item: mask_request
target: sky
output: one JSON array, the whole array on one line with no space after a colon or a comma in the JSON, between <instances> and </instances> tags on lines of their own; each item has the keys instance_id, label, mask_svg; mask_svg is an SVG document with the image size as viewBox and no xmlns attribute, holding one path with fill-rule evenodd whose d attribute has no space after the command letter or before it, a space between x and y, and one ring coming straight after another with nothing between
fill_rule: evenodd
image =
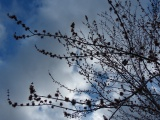
<instances>
[{"instance_id":1,"label":"sky","mask_svg":"<svg viewBox=\"0 0 160 120\"><path fill-rule=\"evenodd\" d=\"M69 87L74 89L78 86L79 88L86 89L89 87L82 81L83 77L79 75L74 67L68 67L67 62L54 59L37 52L34 46L37 45L40 49L44 49L52 52L61 54L65 52L63 48L55 39L51 38L47 38L43 39L36 37L16 41L13 36L15 32L20 35L23 34L29 34L26 32L12 20L8 18L7 14L15 15L33 30L36 29L41 31L45 29L48 32L54 33L60 30L63 34L70 34L70 26L72 22L75 22L77 29L87 33L86 27L82 23L85 19L85 15L87 15L90 21L97 20L98 22L100 18L97 14L105 11L109 8L107 0L0 0L0 97L0 119L3 120L67 120L63 116L63 109L52 109L46 106L42 107L19 107L13 108L8 104L7 97L7 90L10 89L10 96L11 100L20 103L24 103L28 102L29 88L30 83L33 82L36 88L37 93L41 95L46 95L50 94L53 95L59 86L55 85L52 81L51 77L47 74L49 70L56 80ZM97 111L90 115L85 118L82 118L82 120L103 120L103 115L106 115L106 112L101 110L102 111ZM62 89L62 94L64 94L71 98L75 98L78 96L76 94L68 92ZM83 99L91 97L87 95L83 94L80 97Z\"/></svg>"},{"instance_id":2,"label":"sky","mask_svg":"<svg viewBox=\"0 0 160 120\"><path fill-rule=\"evenodd\" d=\"M70 28L70 24L75 21L76 25L76 28L86 31L82 23L85 19L86 14L90 20L100 20L96 13L100 13L108 9L107 0L0 0L0 97L0 119L3 120L55 120L67 120L63 116L63 109L51 109L46 106L41 108L37 107L21 107L13 108L8 105L7 96L7 89L11 90L10 91L10 97L13 101L21 103L27 101L29 93L29 86L31 82L34 82L37 92L42 95L50 94L54 94L58 87L52 81L52 80L48 74L48 70L53 74L54 78L69 87L74 88L78 86L81 88L88 88L88 86L81 81L82 77L77 74L72 67L69 68L65 61L61 61L54 59L52 59L37 52L34 46L36 44L38 47L58 53L63 53L64 51L54 39L42 39L35 37L28 39L17 41L12 37L15 32L18 34L27 34L21 27L16 25L16 23L7 17L7 13L14 14L25 23L32 29L45 30L53 33L59 30L63 33L69 34ZM87 117L82 119L101 120L103 115L103 111L98 111ZM62 93L66 94L70 97L76 97L74 93L69 94L62 90ZM90 97L85 95L80 96L83 97Z\"/></svg>"}]
</instances>

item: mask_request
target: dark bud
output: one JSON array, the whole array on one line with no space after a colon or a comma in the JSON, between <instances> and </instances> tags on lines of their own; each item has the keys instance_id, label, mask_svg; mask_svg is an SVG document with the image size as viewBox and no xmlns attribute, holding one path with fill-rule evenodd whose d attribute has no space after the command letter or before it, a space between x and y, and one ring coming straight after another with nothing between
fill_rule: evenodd
<instances>
[{"instance_id":1,"label":"dark bud","mask_svg":"<svg viewBox=\"0 0 160 120\"><path fill-rule=\"evenodd\" d=\"M108 0L109 4L111 4L113 2L110 0Z\"/></svg>"},{"instance_id":2,"label":"dark bud","mask_svg":"<svg viewBox=\"0 0 160 120\"><path fill-rule=\"evenodd\" d=\"M117 103L120 103L120 100L119 99L115 99L113 100Z\"/></svg>"},{"instance_id":3,"label":"dark bud","mask_svg":"<svg viewBox=\"0 0 160 120\"><path fill-rule=\"evenodd\" d=\"M110 7L109 10L112 11L112 7Z\"/></svg>"},{"instance_id":4,"label":"dark bud","mask_svg":"<svg viewBox=\"0 0 160 120\"><path fill-rule=\"evenodd\" d=\"M51 98L52 96L50 94L46 97Z\"/></svg>"},{"instance_id":5,"label":"dark bud","mask_svg":"<svg viewBox=\"0 0 160 120\"><path fill-rule=\"evenodd\" d=\"M58 33L56 31L55 35L58 36Z\"/></svg>"},{"instance_id":6,"label":"dark bud","mask_svg":"<svg viewBox=\"0 0 160 120\"><path fill-rule=\"evenodd\" d=\"M54 108L54 105L52 105L51 108Z\"/></svg>"},{"instance_id":7,"label":"dark bud","mask_svg":"<svg viewBox=\"0 0 160 120\"><path fill-rule=\"evenodd\" d=\"M71 60L74 61L74 59Z\"/></svg>"},{"instance_id":8,"label":"dark bud","mask_svg":"<svg viewBox=\"0 0 160 120\"><path fill-rule=\"evenodd\" d=\"M68 102L69 100L69 98L65 97L65 101Z\"/></svg>"},{"instance_id":9,"label":"dark bud","mask_svg":"<svg viewBox=\"0 0 160 120\"><path fill-rule=\"evenodd\" d=\"M25 24L21 24L23 25L21 26L25 28L26 27Z\"/></svg>"},{"instance_id":10,"label":"dark bud","mask_svg":"<svg viewBox=\"0 0 160 120\"><path fill-rule=\"evenodd\" d=\"M125 58L122 62L123 65L126 66L128 62Z\"/></svg>"},{"instance_id":11,"label":"dark bud","mask_svg":"<svg viewBox=\"0 0 160 120\"><path fill-rule=\"evenodd\" d=\"M88 18L85 14L85 18L87 22L88 20Z\"/></svg>"},{"instance_id":12,"label":"dark bud","mask_svg":"<svg viewBox=\"0 0 160 120\"><path fill-rule=\"evenodd\" d=\"M124 93L122 92L120 92L120 96L123 96Z\"/></svg>"},{"instance_id":13,"label":"dark bud","mask_svg":"<svg viewBox=\"0 0 160 120\"><path fill-rule=\"evenodd\" d=\"M119 6L118 2L115 6L115 7L119 7Z\"/></svg>"},{"instance_id":14,"label":"dark bud","mask_svg":"<svg viewBox=\"0 0 160 120\"><path fill-rule=\"evenodd\" d=\"M31 28L27 27L25 29L26 31L30 29Z\"/></svg>"},{"instance_id":15,"label":"dark bud","mask_svg":"<svg viewBox=\"0 0 160 120\"><path fill-rule=\"evenodd\" d=\"M56 92L55 97L59 97L59 94L57 93Z\"/></svg>"},{"instance_id":16,"label":"dark bud","mask_svg":"<svg viewBox=\"0 0 160 120\"><path fill-rule=\"evenodd\" d=\"M60 106L63 106L63 103L61 101Z\"/></svg>"},{"instance_id":17,"label":"dark bud","mask_svg":"<svg viewBox=\"0 0 160 120\"><path fill-rule=\"evenodd\" d=\"M71 28L74 28L75 27L75 23L74 22L71 24Z\"/></svg>"},{"instance_id":18,"label":"dark bud","mask_svg":"<svg viewBox=\"0 0 160 120\"><path fill-rule=\"evenodd\" d=\"M91 101L89 100L87 100L86 104L87 104L90 109L91 107Z\"/></svg>"},{"instance_id":19,"label":"dark bud","mask_svg":"<svg viewBox=\"0 0 160 120\"><path fill-rule=\"evenodd\" d=\"M92 60L93 60L93 57L89 58Z\"/></svg>"},{"instance_id":20,"label":"dark bud","mask_svg":"<svg viewBox=\"0 0 160 120\"><path fill-rule=\"evenodd\" d=\"M22 21L17 21L18 26L20 24L22 24Z\"/></svg>"},{"instance_id":21,"label":"dark bud","mask_svg":"<svg viewBox=\"0 0 160 120\"><path fill-rule=\"evenodd\" d=\"M29 100L31 101L33 97L32 96L31 94L28 99Z\"/></svg>"},{"instance_id":22,"label":"dark bud","mask_svg":"<svg viewBox=\"0 0 160 120\"><path fill-rule=\"evenodd\" d=\"M36 103L32 102L32 106L35 106L35 104Z\"/></svg>"},{"instance_id":23,"label":"dark bud","mask_svg":"<svg viewBox=\"0 0 160 120\"><path fill-rule=\"evenodd\" d=\"M10 101L8 101L9 105L12 105L12 102Z\"/></svg>"},{"instance_id":24,"label":"dark bud","mask_svg":"<svg viewBox=\"0 0 160 120\"><path fill-rule=\"evenodd\" d=\"M11 107L15 107L19 104L15 103L11 105L13 106Z\"/></svg>"},{"instance_id":25,"label":"dark bud","mask_svg":"<svg viewBox=\"0 0 160 120\"><path fill-rule=\"evenodd\" d=\"M103 99L100 99L100 104L103 105L104 103Z\"/></svg>"},{"instance_id":26,"label":"dark bud","mask_svg":"<svg viewBox=\"0 0 160 120\"><path fill-rule=\"evenodd\" d=\"M76 100L74 99L72 99L71 104L74 106L76 104Z\"/></svg>"}]
</instances>

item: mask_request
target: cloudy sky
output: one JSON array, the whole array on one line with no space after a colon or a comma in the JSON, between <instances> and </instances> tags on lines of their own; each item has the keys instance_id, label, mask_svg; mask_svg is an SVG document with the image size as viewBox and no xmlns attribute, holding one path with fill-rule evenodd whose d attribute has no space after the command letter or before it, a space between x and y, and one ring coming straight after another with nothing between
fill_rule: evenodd
<instances>
[{"instance_id":1,"label":"cloudy sky","mask_svg":"<svg viewBox=\"0 0 160 120\"><path fill-rule=\"evenodd\" d=\"M28 99L29 91L28 89L31 82L34 82L36 88L38 93L42 95L50 94L54 94L54 92L59 86L55 86L48 74L48 69L53 74L54 78L69 87L74 88L78 86L82 88L87 88L87 86L81 82L81 76L74 72L73 68L69 68L65 62L54 59L52 59L37 52L34 46L35 44L41 48L49 50L53 52L63 53L64 52L54 39L41 39L36 37L19 41L14 40L13 35L14 33L21 34L25 33L25 31L13 21L7 17L7 13L16 15L20 19L34 30L35 29L41 30L45 29L53 33L59 30L63 33L69 34L70 25L73 21L76 23L76 27L85 31L82 21L84 20L86 14L90 20L99 20L97 13L104 11L108 8L107 1L105 0L0 0L0 97L0 119L3 120L53 120L67 120L63 116L63 110L57 109L51 109L47 107L37 108L39 107L21 107L13 108L7 104L7 89L10 89L10 97L13 101L24 102ZM96 120L101 118L103 114L95 113L86 119ZM70 94L67 96L73 97L75 94ZM90 97L84 95L81 97Z\"/></svg>"},{"instance_id":2,"label":"cloudy sky","mask_svg":"<svg viewBox=\"0 0 160 120\"><path fill-rule=\"evenodd\" d=\"M49 32L54 33L60 30L63 34L70 34L70 26L73 21L76 25L76 29L81 30L85 32L87 30L82 23L82 21L85 21L85 15L87 15L90 21L100 19L97 14L109 9L108 8L107 0L0 0L0 119L3 120L67 120L63 116L63 109L52 109L46 106L44 107L21 107L13 108L8 105L7 96L7 89L11 90L10 91L10 98L14 101L19 103L23 103L27 102L28 97L29 93L29 86L31 82L34 82L37 92L42 95L54 94L58 87L52 81L52 80L48 74L48 71L50 71L56 80L69 87L70 88L74 88L78 87L83 89L89 87L84 83L82 81L82 76L79 76L74 70L74 68L68 66L65 61L61 61L54 59L52 59L37 52L35 48L35 44L40 48L45 49L54 53L61 53L65 52L56 40L47 38L41 39L37 37L33 37L28 39L17 41L12 37L15 32L18 34L28 34L12 20L8 18L7 13L16 15L20 19L28 26L33 30L37 29L41 31L45 29L45 30ZM102 120L103 113L103 111L97 111L82 120ZM77 96L71 92L70 94L63 90L61 92L71 98L76 98ZM82 95L81 98L90 98L86 95Z\"/></svg>"}]
</instances>

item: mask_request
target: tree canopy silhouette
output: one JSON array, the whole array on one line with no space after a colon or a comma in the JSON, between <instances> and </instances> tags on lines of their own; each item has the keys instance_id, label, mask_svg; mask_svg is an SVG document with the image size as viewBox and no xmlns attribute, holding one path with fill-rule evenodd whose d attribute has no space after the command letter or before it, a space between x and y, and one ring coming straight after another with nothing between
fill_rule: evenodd
<instances>
[{"instance_id":1,"label":"tree canopy silhouette","mask_svg":"<svg viewBox=\"0 0 160 120\"><path fill-rule=\"evenodd\" d=\"M8 93L8 103L14 107L21 106L40 106L47 105L53 108L58 107L64 109L64 116L70 118L79 118L95 111L102 109L106 110L106 115L103 115L104 120L116 119L129 120L138 120L142 119L149 120L156 120L160 119L160 55L159 57L160 49L160 0L149 0L148 3L149 3L148 7L143 6L142 0L135 0L134 2L130 0L123 1L119 0L108 0L108 4L110 5L109 10L98 14L101 19L100 21L90 21L88 16L85 16L86 21L83 23L89 31L86 35L83 31L77 32L75 21L71 25L71 36L64 34L59 31L53 34L44 30L41 33L40 30L33 30L26 25L14 15L7 15L12 19L16 21L18 25L21 25L29 33L26 35L20 35L14 34L14 38L17 40L29 38L34 36L38 36L42 38L48 37L52 37L57 40L66 48L66 53L62 55L44 50L35 45L36 50L41 53L57 59L65 59L68 65L71 66L76 65L79 74L85 78L86 84L90 85L90 88L86 90L78 89L80 88L71 89L59 82L55 80L49 71L49 75L53 80L53 82L66 89L66 90L78 93L92 94L92 99L81 100L71 99L60 92L60 89L56 91L54 96L50 95L43 96L36 92L36 91L32 82L29 88L30 92L29 99L30 103L20 104L16 102L12 102L9 96L9 90ZM64 106L65 103L71 104L71 107ZM56 100L58 104L52 101ZM111 115L107 116L109 112ZM97 67L99 68L97 72Z\"/></svg>"}]
</instances>

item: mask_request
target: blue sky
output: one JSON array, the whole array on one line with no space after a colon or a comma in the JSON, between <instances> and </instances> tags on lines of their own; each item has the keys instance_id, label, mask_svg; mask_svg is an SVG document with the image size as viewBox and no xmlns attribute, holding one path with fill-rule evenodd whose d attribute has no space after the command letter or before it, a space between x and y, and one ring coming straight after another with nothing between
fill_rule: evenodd
<instances>
[{"instance_id":1,"label":"blue sky","mask_svg":"<svg viewBox=\"0 0 160 120\"><path fill-rule=\"evenodd\" d=\"M18 28L17 28L16 24L12 24L14 23L9 19L8 20L7 13L14 14L18 15L16 16L20 16L20 17L23 21L27 20L27 16L31 16L36 10L36 9L38 6L34 0L30 0L26 2L25 0L19 1L15 0L11 0L5 1L7 0L2 0L0 5L2 6L0 7L2 12L1 14L1 18L2 24L5 28L6 33L5 34L6 39L3 44L4 44L5 49L4 49L1 51L0 52L1 56L3 56L3 59L7 60L7 56L5 55L12 55L16 53L17 48L19 45L19 43L15 42L13 36L14 32L18 32L22 30Z\"/></svg>"},{"instance_id":2,"label":"blue sky","mask_svg":"<svg viewBox=\"0 0 160 120\"><path fill-rule=\"evenodd\" d=\"M28 88L31 82L34 82L38 92L43 95L50 93L50 94L54 94L58 86L54 86L51 79L48 74L48 69L52 72L55 78L62 83L72 88L74 88L80 85L81 88L88 88L88 86L80 81L83 79L77 73L73 72L73 68L68 68L68 65L64 61L54 60L48 57L44 56L36 51L34 47L35 44L41 48L49 50L53 52L63 53L64 51L56 42L52 40L47 38L43 40L36 37L19 41L14 40L13 35L14 33L21 34L25 33L25 31L13 21L7 17L7 13L14 14L19 18L25 23L33 29L43 30L44 29L53 33L59 30L69 35L70 25L74 20L78 29L86 30L82 24L82 22L87 14L90 20L99 19L96 14L105 10L108 6L106 0L96 1L98 0L0 0L0 92L1 96L0 101L0 115L2 120L51 120L55 119L60 120L67 120L63 116L63 110L57 109L53 110L47 107L43 107L40 109L37 107L22 107L24 108L18 107L15 109L8 105L7 100L7 89L10 89L11 96L10 96L13 101L22 102L26 102L28 98L29 93ZM103 116L97 113L96 113L85 119L99 119L97 115ZM62 92L72 98L76 94L69 94L62 90ZM81 95L82 98L88 97L90 96L85 95Z\"/></svg>"}]
</instances>

